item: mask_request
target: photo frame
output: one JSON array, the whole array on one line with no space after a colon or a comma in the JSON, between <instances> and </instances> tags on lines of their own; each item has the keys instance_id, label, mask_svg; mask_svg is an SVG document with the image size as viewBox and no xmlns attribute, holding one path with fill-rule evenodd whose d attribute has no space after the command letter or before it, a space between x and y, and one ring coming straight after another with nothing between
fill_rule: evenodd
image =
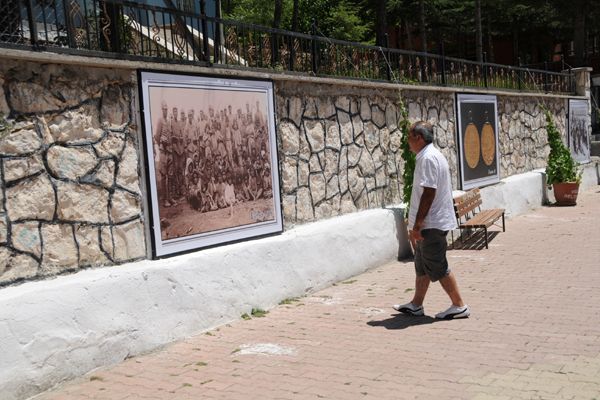
<instances>
[{"instance_id":1,"label":"photo frame","mask_svg":"<svg viewBox=\"0 0 600 400\"><path fill-rule=\"evenodd\" d=\"M569 99L568 135L568 142L571 153L573 157L577 162L581 163L590 162L590 150L591 118L589 112L589 104L587 100L577 99Z\"/></svg>"},{"instance_id":2,"label":"photo frame","mask_svg":"<svg viewBox=\"0 0 600 400\"><path fill-rule=\"evenodd\" d=\"M139 71L139 77L148 186L153 258L279 233L283 230L280 195L276 137L275 133L273 85L272 81L222 78L218 77Z\"/></svg>"},{"instance_id":3,"label":"photo frame","mask_svg":"<svg viewBox=\"0 0 600 400\"><path fill-rule=\"evenodd\" d=\"M498 123L497 100L496 95L464 94L459 93L456 97L458 123L457 128L458 134L459 166L461 187L465 190L497 183L500 179L499 168Z\"/></svg>"}]
</instances>

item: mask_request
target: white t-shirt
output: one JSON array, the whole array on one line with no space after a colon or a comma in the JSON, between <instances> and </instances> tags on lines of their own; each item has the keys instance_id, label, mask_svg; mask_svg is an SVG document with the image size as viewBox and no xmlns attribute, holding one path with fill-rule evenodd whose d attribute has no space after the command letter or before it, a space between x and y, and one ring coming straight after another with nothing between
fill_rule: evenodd
<instances>
[{"instance_id":1,"label":"white t-shirt","mask_svg":"<svg viewBox=\"0 0 600 400\"><path fill-rule=\"evenodd\" d=\"M428 144L417 154L413 185L410 203L409 218L409 230L413 227L415 222L420 202L424 187L432 188L436 189L435 196L429 211L425 218L422 229L438 229L444 231L455 229L457 225L453 206L452 187L449 166L446 159L440 151L431 144Z\"/></svg>"}]
</instances>

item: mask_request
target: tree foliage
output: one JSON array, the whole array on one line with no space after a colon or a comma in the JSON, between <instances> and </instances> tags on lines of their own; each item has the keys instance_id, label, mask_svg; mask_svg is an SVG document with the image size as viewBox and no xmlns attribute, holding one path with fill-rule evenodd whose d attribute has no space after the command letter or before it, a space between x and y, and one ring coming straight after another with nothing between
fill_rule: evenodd
<instances>
[{"instance_id":1,"label":"tree foliage","mask_svg":"<svg viewBox=\"0 0 600 400\"><path fill-rule=\"evenodd\" d=\"M317 34L339 39L380 45L385 44L386 31L395 39L389 44L401 48L420 51L426 49L430 52L440 52L443 42L446 55L472 59L477 59L476 44L477 26L475 0L226 0L225 17L268 26L278 26L284 29L292 29L294 1L298 4L297 32L312 33L312 22L316 22ZM600 24L595 23L600 17L600 1L588 0L478 0L481 4L481 28L483 49L488 55L488 60L493 61L494 45L512 49L513 53L501 61L507 63L533 64L551 60L555 51L566 52L577 57L582 64L585 48L592 46L588 38L600 35ZM281 21L274 21L275 2L281 2Z\"/></svg>"}]
</instances>

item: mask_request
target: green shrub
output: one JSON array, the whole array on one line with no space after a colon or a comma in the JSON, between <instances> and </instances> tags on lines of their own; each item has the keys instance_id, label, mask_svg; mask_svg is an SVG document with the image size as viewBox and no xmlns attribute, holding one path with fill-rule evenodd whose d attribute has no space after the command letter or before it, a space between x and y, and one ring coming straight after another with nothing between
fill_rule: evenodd
<instances>
[{"instance_id":1,"label":"green shrub","mask_svg":"<svg viewBox=\"0 0 600 400\"><path fill-rule=\"evenodd\" d=\"M577 165L572 156L570 150L566 147L562 141L561 136L554 122L552 115L548 109L543 108L547 124L546 127L548 141L550 148L550 152L546 169L547 181L548 186L554 183L571 182L580 182L581 175L578 170Z\"/></svg>"}]
</instances>

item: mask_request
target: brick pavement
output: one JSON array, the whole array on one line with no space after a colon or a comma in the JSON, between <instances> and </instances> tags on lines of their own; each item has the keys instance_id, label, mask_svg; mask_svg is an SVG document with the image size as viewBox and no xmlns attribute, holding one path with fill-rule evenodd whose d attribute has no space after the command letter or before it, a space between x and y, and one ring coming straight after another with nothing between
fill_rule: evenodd
<instances>
[{"instance_id":1,"label":"brick pavement","mask_svg":"<svg viewBox=\"0 0 600 400\"><path fill-rule=\"evenodd\" d=\"M600 399L600 187L581 194L578 207L547 207L507 221L507 232L494 237L488 250L454 250L449 252L451 265L457 275L464 299L472 306L473 314L468 320L436 321L430 317L448 306L447 298L438 284L431 285L425 306L427 317L414 318L397 315L389 305L410 299L414 285L413 266L408 262L393 262L311 295L274 308L264 317L238 321L214 330L168 346L151 354L132 358L112 367L95 371L52 392L45 393L35 400L108 399L228 399L451 399Z\"/></svg>"}]
</instances>

